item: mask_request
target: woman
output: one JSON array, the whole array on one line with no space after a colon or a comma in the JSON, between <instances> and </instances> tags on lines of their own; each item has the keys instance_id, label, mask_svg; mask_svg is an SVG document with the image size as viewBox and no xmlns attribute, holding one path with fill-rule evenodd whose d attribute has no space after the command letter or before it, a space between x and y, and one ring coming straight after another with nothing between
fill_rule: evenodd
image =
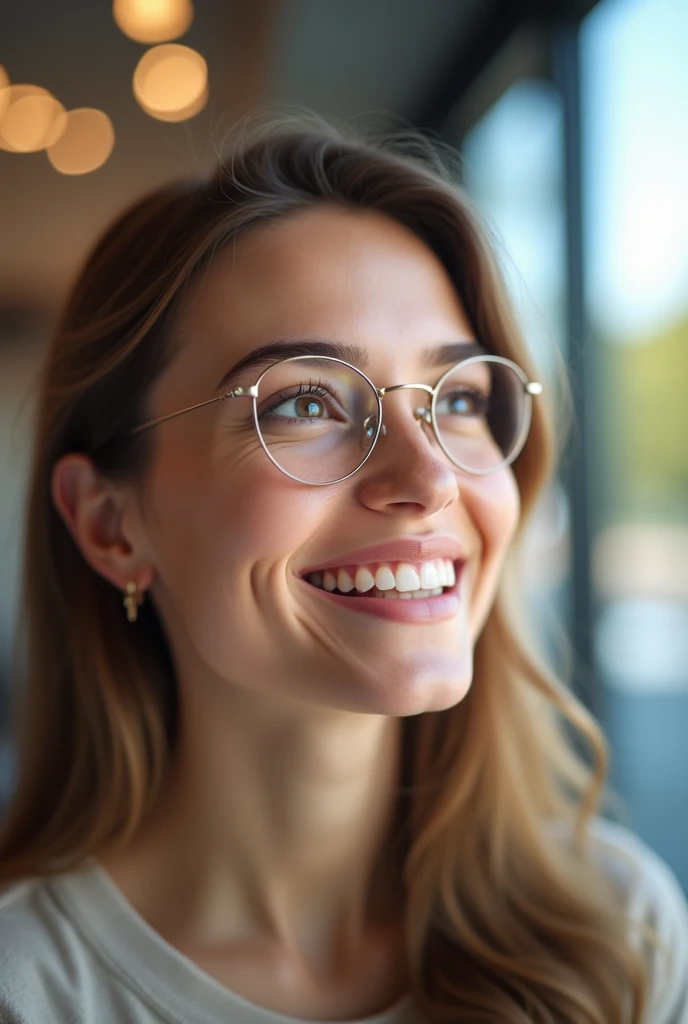
<instances>
[{"instance_id":1,"label":"woman","mask_svg":"<svg viewBox=\"0 0 688 1024\"><path fill-rule=\"evenodd\" d=\"M123 215L94 248L68 303L41 378L25 552L25 690L18 781L0 845L0 1004L8 1021L275 1024L279 1020L532 1022L668 1024L685 1014L688 929L684 897L669 869L631 834L596 817L607 757L604 739L586 710L530 653L508 592L519 536L552 467L553 446L544 393L512 318L493 258L471 206L438 164L319 126L283 123L244 134L213 181L162 188ZM562 722L575 727L594 749L594 772L575 755Z\"/></svg>"}]
</instances>

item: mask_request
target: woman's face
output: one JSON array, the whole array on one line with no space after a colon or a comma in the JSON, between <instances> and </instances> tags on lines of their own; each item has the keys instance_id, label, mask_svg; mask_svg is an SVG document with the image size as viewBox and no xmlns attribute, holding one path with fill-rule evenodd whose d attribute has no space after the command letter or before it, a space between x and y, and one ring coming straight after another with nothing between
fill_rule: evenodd
<instances>
[{"instance_id":1,"label":"woman's face","mask_svg":"<svg viewBox=\"0 0 688 1024\"><path fill-rule=\"evenodd\" d=\"M337 484L315 488L289 479L268 460L252 426L250 398L215 403L155 427L153 460L142 504L146 554L155 573L151 591L171 642L182 686L219 685L322 706L395 716L445 709L463 699L472 679L472 650L494 598L501 567L519 518L519 494L510 468L483 477L468 475L449 462L432 435L412 414L428 400L421 390L400 390L383 398L383 418L387 431L359 472ZM327 340L358 346L367 354L366 373L377 387L413 382L433 385L454 360L434 369L427 363L426 349L475 339L460 300L437 257L411 231L382 215L321 205L256 229L227 250L198 281L180 316L181 350L152 393L151 417L161 416L212 397L226 370L257 348L276 341ZM462 565L454 596L393 602L382 598L331 595L303 577L313 568L366 567L374 574L385 563L395 572L400 561L416 562L412 546L401 556L360 556L361 549L401 541L425 541L441 538L429 557L445 556ZM233 380L231 386L253 384L262 370L253 367Z\"/></svg>"}]
</instances>

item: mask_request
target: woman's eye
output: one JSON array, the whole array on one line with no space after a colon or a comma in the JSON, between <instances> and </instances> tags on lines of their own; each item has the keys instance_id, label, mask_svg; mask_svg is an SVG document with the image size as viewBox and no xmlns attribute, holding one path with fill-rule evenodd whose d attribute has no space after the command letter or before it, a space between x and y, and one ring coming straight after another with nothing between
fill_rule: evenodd
<instances>
[{"instance_id":1,"label":"woman's eye","mask_svg":"<svg viewBox=\"0 0 688 1024\"><path fill-rule=\"evenodd\" d=\"M332 392L322 385L313 383L308 385L303 384L294 389L286 389L276 393L267 402L260 412L262 418L304 420L327 420L340 417L342 411L339 404L333 397Z\"/></svg>"},{"instance_id":2,"label":"woman's eye","mask_svg":"<svg viewBox=\"0 0 688 1024\"><path fill-rule=\"evenodd\" d=\"M471 391L459 391L445 396L437 404L437 413L464 416L482 416L487 412L488 398L483 393Z\"/></svg>"},{"instance_id":3,"label":"woman's eye","mask_svg":"<svg viewBox=\"0 0 688 1024\"><path fill-rule=\"evenodd\" d=\"M292 418L302 418L306 419L321 418L327 418L328 414L326 404L322 399L307 395L302 395L282 402L271 411L271 415L281 415Z\"/></svg>"}]
</instances>

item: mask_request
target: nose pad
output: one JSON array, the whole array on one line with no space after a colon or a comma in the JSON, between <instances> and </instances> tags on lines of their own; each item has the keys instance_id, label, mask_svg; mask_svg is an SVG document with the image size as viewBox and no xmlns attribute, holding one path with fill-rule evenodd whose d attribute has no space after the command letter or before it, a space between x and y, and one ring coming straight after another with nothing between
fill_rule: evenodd
<instances>
[{"instance_id":1,"label":"nose pad","mask_svg":"<svg viewBox=\"0 0 688 1024\"><path fill-rule=\"evenodd\" d=\"M414 412L414 417L419 421L423 421L432 427L432 421L429 409L422 407L418 407ZM371 414L364 422L364 426L363 430L364 438L369 438L373 436L375 429L374 418ZM383 422L380 433L384 436L387 434L387 428Z\"/></svg>"},{"instance_id":2,"label":"nose pad","mask_svg":"<svg viewBox=\"0 0 688 1024\"><path fill-rule=\"evenodd\" d=\"M370 438L374 436L377 424L377 418L372 414L366 418L363 424L363 433L365 438ZM385 436L387 432L386 426L382 423L381 432Z\"/></svg>"}]
</instances>

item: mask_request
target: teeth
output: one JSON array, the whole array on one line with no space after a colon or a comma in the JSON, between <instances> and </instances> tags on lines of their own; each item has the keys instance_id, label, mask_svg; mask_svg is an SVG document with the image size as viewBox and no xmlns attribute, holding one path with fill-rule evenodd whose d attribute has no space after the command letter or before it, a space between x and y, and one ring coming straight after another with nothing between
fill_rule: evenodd
<instances>
[{"instance_id":1,"label":"teeth","mask_svg":"<svg viewBox=\"0 0 688 1024\"><path fill-rule=\"evenodd\" d=\"M386 591L394 589L395 585L395 575L388 566L381 566L377 571L375 575L375 584L379 590ZM397 575L397 589L401 589L398 584L398 572Z\"/></svg>"},{"instance_id":2,"label":"teeth","mask_svg":"<svg viewBox=\"0 0 688 1024\"><path fill-rule=\"evenodd\" d=\"M385 599L398 599L401 595L394 589L385 591L383 595Z\"/></svg>"},{"instance_id":3,"label":"teeth","mask_svg":"<svg viewBox=\"0 0 688 1024\"><path fill-rule=\"evenodd\" d=\"M387 597L394 599L422 598L439 595L444 587L453 587L456 582L456 575L453 563L448 559L435 559L421 564L417 567L409 563L399 563L394 572L390 565L380 565L374 572L366 566L361 566L356 569L354 575L347 568L331 569L310 573L308 578L311 583L330 592L337 591L343 594L351 593L354 589L361 594L371 592L375 587L373 596Z\"/></svg>"},{"instance_id":4,"label":"teeth","mask_svg":"<svg viewBox=\"0 0 688 1024\"><path fill-rule=\"evenodd\" d=\"M440 576L436 562L424 562L421 567L419 585L424 588L429 589L434 589L441 586L440 580Z\"/></svg>"},{"instance_id":5,"label":"teeth","mask_svg":"<svg viewBox=\"0 0 688 1024\"><path fill-rule=\"evenodd\" d=\"M337 580L333 573L329 571L325 571L323 581L323 585L324 589L330 592L335 590L337 586Z\"/></svg>"},{"instance_id":6,"label":"teeth","mask_svg":"<svg viewBox=\"0 0 688 1024\"><path fill-rule=\"evenodd\" d=\"M340 592L344 593L348 593L354 589L355 585L354 580L348 572L347 570L342 568L338 570L337 583L337 587Z\"/></svg>"},{"instance_id":7,"label":"teeth","mask_svg":"<svg viewBox=\"0 0 688 1024\"><path fill-rule=\"evenodd\" d=\"M414 591L420 589L420 579L418 573L414 567L407 563L401 563L398 567L394 577L396 581L396 589L400 592Z\"/></svg>"},{"instance_id":8,"label":"teeth","mask_svg":"<svg viewBox=\"0 0 688 1024\"><path fill-rule=\"evenodd\" d=\"M375 579L368 569L364 567L360 567L356 570L355 581L356 590L361 593L366 592L372 588L375 584Z\"/></svg>"}]
</instances>

